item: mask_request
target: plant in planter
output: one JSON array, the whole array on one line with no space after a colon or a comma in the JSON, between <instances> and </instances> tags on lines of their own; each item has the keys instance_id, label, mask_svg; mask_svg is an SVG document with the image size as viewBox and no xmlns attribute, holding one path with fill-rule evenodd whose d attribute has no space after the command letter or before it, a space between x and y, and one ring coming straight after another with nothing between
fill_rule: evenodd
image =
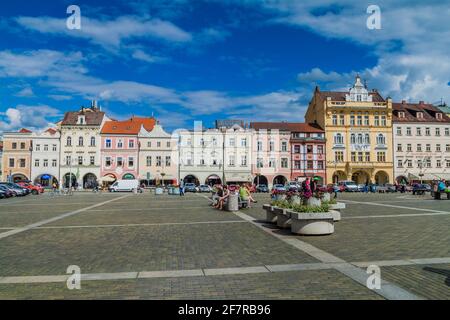
<instances>
[{"instance_id":1,"label":"plant in planter","mask_svg":"<svg viewBox=\"0 0 450 320\"><path fill-rule=\"evenodd\" d=\"M286 200L291 204L293 204L298 205L302 203L302 197L300 193L296 191L288 191L287 193Z\"/></svg>"},{"instance_id":2,"label":"plant in planter","mask_svg":"<svg viewBox=\"0 0 450 320\"><path fill-rule=\"evenodd\" d=\"M307 206L303 205L299 206L293 206L289 212L291 220L291 232L302 235L325 235L330 234L334 232L334 221L332 213L329 210L329 204L322 204L319 206Z\"/></svg>"},{"instance_id":3,"label":"plant in planter","mask_svg":"<svg viewBox=\"0 0 450 320\"><path fill-rule=\"evenodd\" d=\"M272 199L277 200L285 200L287 196L286 193L286 191L278 190L273 190L272 193Z\"/></svg>"}]
</instances>

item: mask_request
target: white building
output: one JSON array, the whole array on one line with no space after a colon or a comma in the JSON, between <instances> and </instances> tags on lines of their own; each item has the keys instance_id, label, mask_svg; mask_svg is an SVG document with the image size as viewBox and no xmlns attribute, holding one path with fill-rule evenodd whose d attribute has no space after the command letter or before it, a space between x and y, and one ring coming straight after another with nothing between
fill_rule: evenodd
<instances>
[{"instance_id":1,"label":"white building","mask_svg":"<svg viewBox=\"0 0 450 320\"><path fill-rule=\"evenodd\" d=\"M31 137L32 141L31 176L31 182L40 184L45 187L51 187L53 183L60 184L60 134L57 130L50 128L45 131L40 133L33 133Z\"/></svg>"},{"instance_id":2,"label":"white building","mask_svg":"<svg viewBox=\"0 0 450 320\"><path fill-rule=\"evenodd\" d=\"M139 178L141 182L147 185L152 185L163 184L165 185L178 183L178 152L177 145L178 141L176 136L173 136L165 131L158 122L150 132L149 132L142 127L138 135L139 145Z\"/></svg>"},{"instance_id":3,"label":"white building","mask_svg":"<svg viewBox=\"0 0 450 320\"><path fill-rule=\"evenodd\" d=\"M437 179L442 179L450 180L450 118L438 108L431 105L423 103L422 101L417 104L407 103L404 101L401 103L393 103L393 129L395 178L399 183L408 182L412 182L429 181Z\"/></svg>"},{"instance_id":4,"label":"white building","mask_svg":"<svg viewBox=\"0 0 450 320\"><path fill-rule=\"evenodd\" d=\"M252 161L251 156L252 130L240 126L236 124L228 128L203 129L200 123L196 123L194 131L181 131L177 133L180 135L179 154L180 159L179 172L180 178L187 182L194 182L198 184L232 183L249 182L253 180L251 174L251 167Z\"/></svg>"},{"instance_id":5,"label":"white building","mask_svg":"<svg viewBox=\"0 0 450 320\"><path fill-rule=\"evenodd\" d=\"M100 176L100 147L101 145L100 132L104 122L110 120L97 106L95 100L90 108L82 107L78 112L66 112L64 118L60 124L61 140L60 174L61 182L61 186L68 187L71 182L73 186L78 185L79 188L91 188L95 180L99 180Z\"/></svg>"}]
</instances>

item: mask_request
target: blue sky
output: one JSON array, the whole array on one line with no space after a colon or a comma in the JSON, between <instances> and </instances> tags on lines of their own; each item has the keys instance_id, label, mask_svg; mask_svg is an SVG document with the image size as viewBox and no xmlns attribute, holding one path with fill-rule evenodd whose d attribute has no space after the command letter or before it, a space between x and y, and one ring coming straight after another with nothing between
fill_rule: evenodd
<instances>
[{"instance_id":1,"label":"blue sky","mask_svg":"<svg viewBox=\"0 0 450 320\"><path fill-rule=\"evenodd\" d=\"M450 60L450 27L447 22L450 17L450 6L448 1L338 1L258 1L254 0L242 1L190 1L184 0L122 1L116 0L66 1L19 0L0 4L0 132L24 127L40 130L59 120L65 111L74 110L94 99L114 118L124 119L132 115L148 116L153 113L169 130L181 127L191 127L194 120L201 120L210 127L215 119L274 120L301 121L315 85L327 90L345 90L351 85L356 73L360 73L368 82L370 88L377 88L385 96L413 101L424 100L432 103L443 99L449 102ZM378 4L381 10L382 30L369 30L366 26L368 4ZM67 7L76 3L81 9L81 30L66 29Z\"/></svg>"}]
</instances>

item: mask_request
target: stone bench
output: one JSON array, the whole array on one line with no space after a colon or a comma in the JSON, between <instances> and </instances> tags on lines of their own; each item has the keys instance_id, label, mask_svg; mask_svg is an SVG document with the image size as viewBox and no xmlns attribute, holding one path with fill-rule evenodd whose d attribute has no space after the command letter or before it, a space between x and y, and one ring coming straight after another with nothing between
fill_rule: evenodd
<instances>
[{"instance_id":1,"label":"stone bench","mask_svg":"<svg viewBox=\"0 0 450 320\"><path fill-rule=\"evenodd\" d=\"M328 210L332 213L334 221L340 221L341 219L341 210L346 208L346 207L345 203L342 203L338 202L338 203L330 205L330 210Z\"/></svg>"},{"instance_id":2,"label":"stone bench","mask_svg":"<svg viewBox=\"0 0 450 320\"><path fill-rule=\"evenodd\" d=\"M278 227L281 228L290 228L291 226L291 214L289 210L281 208L275 207L273 207L273 211L276 216L276 222Z\"/></svg>"},{"instance_id":3,"label":"stone bench","mask_svg":"<svg viewBox=\"0 0 450 320\"><path fill-rule=\"evenodd\" d=\"M274 207L268 204L264 204L263 207L263 208L266 212L266 222L271 223L276 223L277 219L277 215L273 212L273 209Z\"/></svg>"}]
</instances>

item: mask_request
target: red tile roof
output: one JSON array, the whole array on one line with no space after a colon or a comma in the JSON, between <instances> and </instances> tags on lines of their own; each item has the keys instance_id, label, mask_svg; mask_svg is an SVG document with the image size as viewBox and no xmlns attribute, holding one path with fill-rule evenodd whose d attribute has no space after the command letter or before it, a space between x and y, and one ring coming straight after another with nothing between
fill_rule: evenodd
<instances>
[{"instance_id":1,"label":"red tile roof","mask_svg":"<svg viewBox=\"0 0 450 320\"><path fill-rule=\"evenodd\" d=\"M83 115L85 116L85 120L87 125L101 125L105 113L100 111L92 111L88 110L90 111L67 112L66 112L63 120L62 121L61 125L76 125L78 121L78 117L79 115Z\"/></svg>"},{"instance_id":2,"label":"red tile roof","mask_svg":"<svg viewBox=\"0 0 450 320\"><path fill-rule=\"evenodd\" d=\"M52 128L48 128L45 132L47 132L51 134L52 135L54 135L57 131L56 130Z\"/></svg>"},{"instance_id":3,"label":"red tile roof","mask_svg":"<svg viewBox=\"0 0 450 320\"><path fill-rule=\"evenodd\" d=\"M325 131L318 126L319 125L304 123L300 123L278 122L251 122L249 127L256 130L265 129L269 130L277 129L281 131L297 132L314 133L322 133Z\"/></svg>"},{"instance_id":4,"label":"red tile roof","mask_svg":"<svg viewBox=\"0 0 450 320\"><path fill-rule=\"evenodd\" d=\"M33 132L25 128L21 128L23 129L19 130L19 133L31 133Z\"/></svg>"},{"instance_id":5,"label":"red tile roof","mask_svg":"<svg viewBox=\"0 0 450 320\"><path fill-rule=\"evenodd\" d=\"M124 121L106 121L101 131L102 134L122 134L137 135L141 129L142 125L147 131L152 131L154 126L156 122L154 118L132 117L131 119Z\"/></svg>"},{"instance_id":6,"label":"red tile roof","mask_svg":"<svg viewBox=\"0 0 450 320\"><path fill-rule=\"evenodd\" d=\"M400 103L393 103L393 119L394 123L420 122L421 123L450 123L450 117L445 114L438 108L430 104L423 103L422 101L418 103L408 103L404 101ZM422 112L423 117L418 119L417 114L418 112ZM441 119L437 119L436 116L437 113L443 114ZM399 117L399 112L404 112L404 117Z\"/></svg>"},{"instance_id":7,"label":"red tile roof","mask_svg":"<svg viewBox=\"0 0 450 320\"><path fill-rule=\"evenodd\" d=\"M321 95L324 100L328 97L330 97L332 101L345 101L345 96L350 93L348 92L326 91L325 91L316 90ZM380 92L373 90L375 91L369 91L369 95L372 96L372 101L375 102L385 102L385 99L378 93Z\"/></svg>"}]
</instances>

